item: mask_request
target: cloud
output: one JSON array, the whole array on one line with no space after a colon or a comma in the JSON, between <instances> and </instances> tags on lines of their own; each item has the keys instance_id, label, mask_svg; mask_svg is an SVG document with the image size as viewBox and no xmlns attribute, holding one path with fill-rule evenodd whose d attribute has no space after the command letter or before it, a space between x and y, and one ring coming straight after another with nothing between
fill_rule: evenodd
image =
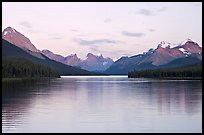
<instances>
[{"instance_id":1,"label":"cloud","mask_svg":"<svg viewBox=\"0 0 204 135\"><path fill-rule=\"evenodd\" d=\"M48 39L55 40L59 40L64 38L63 34L61 33L55 32L53 33L49 33L49 37L51 37Z\"/></svg>"},{"instance_id":2,"label":"cloud","mask_svg":"<svg viewBox=\"0 0 204 135\"><path fill-rule=\"evenodd\" d=\"M39 33L39 31L31 29L26 30L30 33L37 34L35 33Z\"/></svg>"},{"instance_id":3,"label":"cloud","mask_svg":"<svg viewBox=\"0 0 204 135\"><path fill-rule=\"evenodd\" d=\"M162 12L167 10L167 7L161 7L161 8L156 11L158 12Z\"/></svg>"},{"instance_id":4,"label":"cloud","mask_svg":"<svg viewBox=\"0 0 204 135\"><path fill-rule=\"evenodd\" d=\"M64 38L58 37L51 37L49 38L38 38L38 40L59 40Z\"/></svg>"},{"instance_id":5,"label":"cloud","mask_svg":"<svg viewBox=\"0 0 204 135\"><path fill-rule=\"evenodd\" d=\"M78 38L79 39L75 39L73 40L81 45L93 45L108 44L115 44L120 42L121 41L117 41L108 39L100 39L90 40L86 40Z\"/></svg>"},{"instance_id":6,"label":"cloud","mask_svg":"<svg viewBox=\"0 0 204 135\"><path fill-rule=\"evenodd\" d=\"M145 35L145 34L140 32L134 33L132 32L122 31L122 34L126 36L135 37L141 37Z\"/></svg>"},{"instance_id":7,"label":"cloud","mask_svg":"<svg viewBox=\"0 0 204 135\"><path fill-rule=\"evenodd\" d=\"M147 9L140 9L138 13L144 15L148 16L152 16L155 15L153 12Z\"/></svg>"},{"instance_id":8,"label":"cloud","mask_svg":"<svg viewBox=\"0 0 204 135\"><path fill-rule=\"evenodd\" d=\"M78 30L74 29L70 29L70 31L74 32L78 32Z\"/></svg>"},{"instance_id":9,"label":"cloud","mask_svg":"<svg viewBox=\"0 0 204 135\"><path fill-rule=\"evenodd\" d=\"M43 35L40 39L39 37L39 40L59 40L64 39L64 36L60 33L43 33Z\"/></svg>"},{"instance_id":10,"label":"cloud","mask_svg":"<svg viewBox=\"0 0 204 135\"><path fill-rule=\"evenodd\" d=\"M106 23L108 23L112 21L110 18L107 18L103 21Z\"/></svg>"},{"instance_id":11,"label":"cloud","mask_svg":"<svg viewBox=\"0 0 204 135\"><path fill-rule=\"evenodd\" d=\"M112 35L109 33L94 33L97 35L103 35L107 36L108 35Z\"/></svg>"},{"instance_id":12,"label":"cloud","mask_svg":"<svg viewBox=\"0 0 204 135\"><path fill-rule=\"evenodd\" d=\"M25 27L28 28L32 28L31 24L29 22L25 21L19 23L20 25Z\"/></svg>"},{"instance_id":13,"label":"cloud","mask_svg":"<svg viewBox=\"0 0 204 135\"><path fill-rule=\"evenodd\" d=\"M99 51L99 49L97 45L96 47L93 47L89 48L93 51L91 52L95 52ZM100 50L100 52L101 52L101 51Z\"/></svg>"},{"instance_id":14,"label":"cloud","mask_svg":"<svg viewBox=\"0 0 204 135\"><path fill-rule=\"evenodd\" d=\"M82 37L86 37L88 36L83 34L79 34L77 36Z\"/></svg>"},{"instance_id":15,"label":"cloud","mask_svg":"<svg viewBox=\"0 0 204 135\"><path fill-rule=\"evenodd\" d=\"M156 12L158 13L159 12L163 12L167 10L167 7L162 7L156 10L157 11L152 11L148 9L140 9L138 13L139 14L141 14L147 16L152 16L157 15Z\"/></svg>"},{"instance_id":16,"label":"cloud","mask_svg":"<svg viewBox=\"0 0 204 135\"><path fill-rule=\"evenodd\" d=\"M54 40L58 40L63 38L60 37L52 37L49 39Z\"/></svg>"},{"instance_id":17,"label":"cloud","mask_svg":"<svg viewBox=\"0 0 204 135\"><path fill-rule=\"evenodd\" d=\"M148 29L148 31L153 32L156 30L154 29Z\"/></svg>"}]
</instances>

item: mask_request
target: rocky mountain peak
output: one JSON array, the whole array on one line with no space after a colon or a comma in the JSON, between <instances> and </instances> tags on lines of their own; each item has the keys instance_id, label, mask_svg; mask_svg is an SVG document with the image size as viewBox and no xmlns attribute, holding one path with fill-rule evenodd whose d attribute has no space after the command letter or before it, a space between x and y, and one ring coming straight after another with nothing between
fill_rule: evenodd
<instances>
[{"instance_id":1,"label":"rocky mountain peak","mask_svg":"<svg viewBox=\"0 0 204 135\"><path fill-rule=\"evenodd\" d=\"M13 28L9 26L8 28L7 26L7 28L3 30L2 35L2 39L3 39L21 48L29 50L33 52L38 52L37 48L33 45L29 39L19 32Z\"/></svg>"},{"instance_id":2,"label":"rocky mountain peak","mask_svg":"<svg viewBox=\"0 0 204 135\"><path fill-rule=\"evenodd\" d=\"M97 57L91 53L89 53L88 52L87 57Z\"/></svg>"},{"instance_id":3,"label":"rocky mountain peak","mask_svg":"<svg viewBox=\"0 0 204 135\"><path fill-rule=\"evenodd\" d=\"M186 44L191 43L198 44L192 40L193 39L187 38L186 40L181 43L181 46Z\"/></svg>"},{"instance_id":4,"label":"rocky mountain peak","mask_svg":"<svg viewBox=\"0 0 204 135\"><path fill-rule=\"evenodd\" d=\"M170 48L171 43L165 41L161 41L158 45L157 48L161 47L164 48Z\"/></svg>"},{"instance_id":5,"label":"rocky mountain peak","mask_svg":"<svg viewBox=\"0 0 204 135\"><path fill-rule=\"evenodd\" d=\"M5 30L4 28L3 34L4 36L10 33L16 33L16 30L9 26L9 28L8 26Z\"/></svg>"}]
</instances>

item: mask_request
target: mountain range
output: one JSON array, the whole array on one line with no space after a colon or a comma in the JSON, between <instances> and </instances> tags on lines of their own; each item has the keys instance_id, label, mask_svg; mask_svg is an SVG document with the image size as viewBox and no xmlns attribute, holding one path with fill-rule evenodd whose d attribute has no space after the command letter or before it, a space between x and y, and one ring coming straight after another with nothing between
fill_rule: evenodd
<instances>
[{"instance_id":1,"label":"mountain range","mask_svg":"<svg viewBox=\"0 0 204 135\"><path fill-rule=\"evenodd\" d=\"M7 67L3 67L4 64L7 63L19 61L19 63L23 63L26 61L28 61L36 65L36 66L41 65L44 67L48 67L55 71L56 71L60 74L58 75L93 75L98 73L93 72L89 72L89 71L70 66L50 59L48 57L41 53L41 51L36 49L36 48L30 41L30 40L19 32L14 29L10 27L8 27L3 31L2 36L2 59L4 63L2 63L2 68L6 68L9 69ZM25 65L17 65L22 67L20 69L26 68Z\"/></svg>"},{"instance_id":2,"label":"mountain range","mask_svg":"<svg viewBox=\"0 0 204 135\"><path fill-rule=\"evenodd\" d=\"M104 58L102 55L98 56L91 53L88 53L85 59L83 60L79 58L78 58L77 54L73 54L69 55L66 57L60 56L62 55L55 54L52 52L48 50L43 50L40 52L46 56L51 59L62 63L68 65L83 69L90 71L101 72L105 71L107 69L113 64L113 60L110 58Z\"/></svg>"},{"instance_id":3,"label":"mountain range","mask_svg":"<svg viewBox=\"0 0 204 135\"><path fill-rule=\"evenodd\" d=\"M156 49L149 49L147 52L129 57L122 57L118 60L113 63L104 73L109 74L126 74L129 72L127 71L136 70L155 69L160 68L173 67L177 67L186 66L191 64L195 64L202 63L202 48L195 42L190 39L187 39L187 40L180 44L174 47L171 47L171 43L165 42L163 41L159 43Z\"/></svg>"},{"instance_id":4,"label":"mountain range","mask_svg":"<svg viewBox=\"0 0 204 135\"><path fill-rule=\"evenodd\" d=\"M87 71L100 72L106 74L127 74L128 71L135 70L154 69L168 67L178 67L190 65L200 63L202 63L202 48L196 42L189 39L175 46L168 42L163 41L159 43L155 49L150 49L146 52L128 57L122 57L115 62L110 58L105 58L101 55L98 56L88 52L86 59L82 59L78 58L77 54L72 54L65 57L61 55L57 54L45 49L41 51L36 48L27 37L22 34L13 28L12 27L8 27L2 31L2 44L4 48L8 54L3 53L5 56L12 55L3 44L11 45L11 44L19 48L30 55L33 57L38 58L37 62L38 61L43 61L51 64L53 62L58 65L57 68L61 63L62 69L70 68L78 70L88 73L91 73ZM68 71L64 70L61 73L65 74ZM13 50L16 50L16 48L12 47ZM5 42L8 41L9 43ZM60 70L60 68L57 69Z\"/></svg>"},{"instance_id":5,"label":"mountain range","mask_svg":"<svg viewBox=\"0 0 204 135\"><path fill-rule=\"evenodd\" d=\"M26 60L31 62L35 64L41 65L52 68L52 69L56 71L61 75L89 75L98 74L96 73L91 72L81 69L80 69L67 65L61 63L50 59L47 57L43 55L42 55L44 59L39 58L32 55L28 53L22 49L7 41L3 39L2 40L2 60L5 61L15 60L16 61L22 61Z\"/></svg>"},{"instance_id":6,"label":"mountain range","mask_svg":"<svg viewBox=\"0 0 204 135\"><path fill-rule=\"evenodd\" d=\"M67 65L79 68L90 71L102 72L104 71L112 65L113 61L111 58L104 58L102 55L98 56L91 53L88 53L86 59L84 60L78 58L76 54L72 54L67 56L68 57L64 57L58 54L55 54L49 50L44 49L44 50L41 51L36 48L27 37L22 34L13 28L11 27L7 27L7 28L3 30L2 36L2 40L3 39L23 49L27 52L36 57L41 58L39 59L44 59L44 57L43 55L47 56L49 59L57 61Z\"/></svg>"}]
</instances>

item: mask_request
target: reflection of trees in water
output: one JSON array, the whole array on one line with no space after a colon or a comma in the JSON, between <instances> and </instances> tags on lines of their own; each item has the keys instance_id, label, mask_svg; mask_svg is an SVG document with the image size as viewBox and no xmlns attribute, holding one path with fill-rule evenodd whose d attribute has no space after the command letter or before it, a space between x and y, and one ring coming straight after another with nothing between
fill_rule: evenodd
<instances>
[{"instance_id":1,"label":"reflection of trees in water","mask_svg":"<svg viewBox=\"0 0 204 135\"><path fill-rule=\"evenodd\" d=\"M66 97L72 100L77 100L77 93L79 82L78 84L77 79L71 78L68 78L60 80L57 82L57 86L56 87L61 91L63 95L66 95ZM56 92L56 94L60 92L58 91L54 91L52 92Z\"/></svg>"},{"instance_id":2,"label":"reflection of trees in water","mask_svg":"<svg viewBox=\"0 0 204 135\"><path fill-rule=\"evenodd\" d=\"M49 80L25 80L20 82L18 81L6 82L2 83L2 127L4 127L6 128L7 126L11 128L11 127L15 128L17 125L21 124L21 122L23 118L28 113L30 104L31 106L31 101L38 95L32 94L32 93L36 91L41 92L39 91L43 91L47 90L44 88L47 87L49 83Z\"/></svg>"},{"instance_id":3,"label":"reflection of trees in water","mask_svg":"<svg viewBox=\"0 0 204 135\"><path fill-rule=\"evenodd\" d=\"M100 109L104 104L109 103L108 99L112 103L118 100L123 100L123 103L130 103L131 106L137 102L141 100L141 104L145 103L149 106L157 107L158 111L170 113L175 111L184 112L184 111L188 114L192 115L199 111L202 100L202 81L183 81L153 82L143 82L119 83L111 82L107 83L103 82L103 79L92 79L88 80L72 79L67 78L67 79L52 80L51 82L47 81L29 81L20 83L18 82L7 83L3 83L2 88L2 121L3 127L7 126L14 125L14 127L19 124L29 112L29 110L32 106L32 101L38 99L41 93L43 95L42 99L47 98L55 98L63 100L70 99L70 101L75 100L79 98L88 98L81 101L85 101L84 105L86 105L87 100L90 109ZM95 82L81 82L79 81L97 81ZM112 95L116 99L112 99ZM94 112L96 110L90 110Z\"/></svg>"},{"instance_id":4,"label":"reflection of trees in water","mask_svg":"<svg viewBox=\"0 0 204 135\"><path fill-rule=\"evenodd\" d=\"M157 82L151 81L153 82L134 82L127 85L130 85L128 90L124 84L120 84L120 92L121 96L129 98L130 97L134 99L141 100L151 106L155 106L158 105L158 111L171 113L170 112L180 111L180 112L184 111L189 114L193 114L199 112L200 107L202 100L202 81L164 81L166 82L160 81L155 81Z\"/></svg>"},{"instance_id":5,"label":"reflection of trees in water","mask_svg":"<svg viewBox=\"0 0 204 135\"><path fill-rule=\"evenodd\" d=\"M186 93L185 96L185 108L187 113L191 114L197 112L198 112L199 106L197 106L201 103L202 105L202 82L198 83L192 83L187 85L190 87L185 87L185 86L183 87L186 92L184 93Z\"/></svg>"},{"instance_id":6,"label":"reflection of trees in water","mask_svg":"<svg viewBox=\"0 0 204 135\"><path fill-rule=\"evenodd\" d=\"M161 111L166 110L164 111L168 110L168 112L172 112L172 108L173 110L176 106L177 110L175 111L180 111L184 110L189 114L193 114L200 111L197 111L200 109L199 106L202 100L202 95L201 91L202 87L202 83L201 82L187 81L183 82L179 81L178 82L174 82L158 83L153 84L152 88L153 87L155 90L157 87L158 103L160 112Z\"/></svg>"},{"instance_id":7,"label":"reflection of trees in water","mask_svg":"<svg viewBox=\"0 0 204 135\"><path fill-rule=\"evenodd\" d=\"M21 125L21 122L25 123L26 118L29 114L34 104L39 101L40 102L45 99L47 101L53 98L57 100L58 101L66 99L75 100L77 99L77 91L78 83L73 79L53 79L51 80L45 79L41 80L27 80L20 82L7 82L3 83L2 88L2 124L4 128L1 128L5 130L8 128L14 128L18 125ZM48 102L48 106L51 104L56 104L54 103Z\"/></svg>"}]
</instances>

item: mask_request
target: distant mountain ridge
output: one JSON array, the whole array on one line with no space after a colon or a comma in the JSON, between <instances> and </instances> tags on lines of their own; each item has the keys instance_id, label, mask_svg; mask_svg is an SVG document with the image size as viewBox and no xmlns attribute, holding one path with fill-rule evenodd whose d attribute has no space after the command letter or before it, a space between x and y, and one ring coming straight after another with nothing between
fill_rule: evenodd
<instances>
[{"instance_id":1,"label":"distant mountain ridge","mask_svg":"<svg viewBox=\"0 0 204 135\"><path fill-rule=\"evenodd\" d=\"M86 59L79 62L78 66L89 71L93 71L100 72L104 71L112 65L113 61L112 59L107 57L108 58L104 58L102 55L102 54L98 56L91 53L88 53Z\"/></svg>"},{"instance_id":2,"label":"distant mountain ridge","mask_svg":"<svg viewBox=\"0 0 204 135\"><path fill-rule=\"evenodd\" d=\"M98 56L88 52L86 59L82 59L78 58L77 54L72 54L65 57L45 49L41 51L36 48L27 37L22 34L11 27L8 27L2 31L2 39L3 39L18 47L22 48L26 52L37 58L44 60L50 59L60 63L85 70L97 72L101 72L107 74L126 74L129 72L127 71L136 70L153 69L165 67L173 67L186 66L189 64L202 63L202 48L194 40L188 39L181 43L176 45L176 46L166 41L162 41L157 45L156 49L149 49L147 52L129 57L122 57L115 62L110 58L103 58L102 54Z\"/></svg>"},{"instance_id":3,"label":"distant mountain ridge","mask_svg":"<svg viewBox=\"0 0 204 135\"><path fill-rule=\"evenodd\" d=\"M13 28L11 27L7 27L7 28L3 30L2 36L2 40L3 39L23 49L32 55L41 59L45 59L44 56L47 56L48 58L64 64L72 66L86 70L91 71L103 72L104 71L112 65L113 61L111 58L105 58L102 56L99 57L93 54L88 56L88 54L87 53L87 58L84 60L78 58L76 54L72 54L67 56L68 57L64 57L58 54L55 54L49 50L45 49L41 51L36 48L27 37L22 34Z\"/></svg>"},{"instance_id":4,"label":"distant mountain ridge","mask_svg":"<svg viewBox=\"0 0 204 135\"><path fill-rule=\"evenodd\" d=\"M52 69L57 71L60 75L90 75L97 74L92 72L91 72L81 69L76 68L71 66L60 63L53 60L51 60L47 57L43 55L44 57L44 59L41 59L36 57L32 55L20 48L7 41L3 39L2 40L2 60L6 61L7 60L13 59L17 60L24 59L34 63L46 66L52 68Z\"/></svg>"},{"instance_id":5,"label":"distant mountain ridge","mask_svg":"<svg viewBox=\"0 0 204 135\"><path fill-rule=\"evenodd\" d=\"M83 60L79 58L78 58L77 54L73 54L69 55L66 57L60 56L62 55L55 54L52 52L48 50L42 50L41 52L46 56L51 59L65 64L68 65L76 67L90 71L102 72L109 68L112 65L113 61L111 58L104 58L102 55L98 56L91 53L88 53L85 59Z\"/></svg>"},{"instance_id":6,"label":"distant mountain ridge","mask_svg":"<svg viewBox=\"0 0 204 135\"><path fill-rule=\"evenodd\" d=\"M170 43L163 41L159 43L156 49L150 49L149 51L145 52L144 53L129 57L123 57L113 63L104 73L109 74L126 74L129 72L127 71L136 70L153 69L165 67L176 67L185 66L189 64L203 63L202 62L202 47L201 47L195 42L190 39L188 39L182 43L177 45L177 46L171 48L171 43Z\"/></svg>"}]
</instances>

